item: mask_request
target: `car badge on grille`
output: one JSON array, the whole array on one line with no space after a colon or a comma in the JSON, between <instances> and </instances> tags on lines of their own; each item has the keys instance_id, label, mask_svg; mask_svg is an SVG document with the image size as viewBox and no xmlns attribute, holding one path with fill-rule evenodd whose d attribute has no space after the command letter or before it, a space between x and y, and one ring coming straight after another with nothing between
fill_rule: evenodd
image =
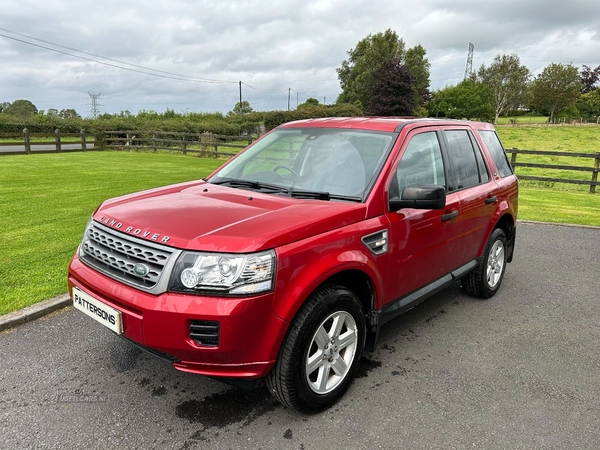
<instances>
[{"instance_id":1,"label":"car badge on grille","mask_svg":"<svg viewBox=\"0 0 600 450\"><path fill-rule=\"evenodd\" d=\"M144 264L139 263L134 266L133 270L136 275L141 277L145 277L149 272L149 267Z\"/></svg>"}]
</instances>

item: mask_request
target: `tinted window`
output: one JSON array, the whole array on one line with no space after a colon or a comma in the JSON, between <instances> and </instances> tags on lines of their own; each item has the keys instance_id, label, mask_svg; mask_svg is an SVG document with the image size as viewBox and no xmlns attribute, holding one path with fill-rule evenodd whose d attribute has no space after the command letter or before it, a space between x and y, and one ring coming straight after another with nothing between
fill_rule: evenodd
<instances>
[{"instance_id":1,"label":"tinted window","mask_svg":"<svg viewBox=\"0 0 600 450\"><path fill-rule=\"evenodd\" d=\"M482 155L479 146L473 137L471 133L469 133L470 138L471 138L474 149L477 162L480 176L480 182L485 182L489 181L489 175Z\"/></svg>"},{"instance_id":2,"label":"tinted window","mask_svg":"<svg viewBox=\"0 0 600 450\"><path fill-rule=\"evenodd\" d=\"M444 169L439 142L435 132L429 132L415 135L410 141L403 155L396 172L396 179L399 194L407 186L418 184L429 184L445 186L445 180Z\"/></svg>"},{"instance_id":3,"label":"tinted window","mask_svg":"<svg viewBox=\"0 0 600 450\"><path fill-rule=\"evenodd\" d=\"M511 176L513 172L504 149L496 133L492 131L479 131L479 133L489 150L498 170L498 175L501 177Z\"/></svg>"},{"instance_id":4,"label":"tinted window","mask_svg":"<svg viewBox=\"0 0 600 450\"><path fill-rule=\"evenodd\" d=\"M450 130L444 132L448 145L448 153L451 163L451 167L453 183L453 189L461 189L474 186L480 183L480 177L478 164L470 137L466 130Z\"/></svg>"}]
</instances>

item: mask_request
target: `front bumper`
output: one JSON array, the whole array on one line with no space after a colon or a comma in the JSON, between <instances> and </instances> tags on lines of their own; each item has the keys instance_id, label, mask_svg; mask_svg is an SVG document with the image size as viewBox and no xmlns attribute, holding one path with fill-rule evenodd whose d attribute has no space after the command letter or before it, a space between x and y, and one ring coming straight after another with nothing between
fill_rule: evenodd
<instances>
[{"instance_id":1,"label":"front bumper","mask_svg":"<svg viewBox=\"0 0 600 450\"><path fill-rule=\"evenodd\" d=\"M122 312L123 336L143 346L171 357L175 368L182 371L215 377L236 378L258 378L267 375L273 366L289 324L275 315L272 309L273 293L241 298L200 296L167 292L160 295L152 295L128 286L99 273L85 265L75 256L69 267L68 281L70 295L75 286L102 302ZM190 337L190 326L198 321L219 322L218 346L201 345Z\"/></svg>"}]
</instances>

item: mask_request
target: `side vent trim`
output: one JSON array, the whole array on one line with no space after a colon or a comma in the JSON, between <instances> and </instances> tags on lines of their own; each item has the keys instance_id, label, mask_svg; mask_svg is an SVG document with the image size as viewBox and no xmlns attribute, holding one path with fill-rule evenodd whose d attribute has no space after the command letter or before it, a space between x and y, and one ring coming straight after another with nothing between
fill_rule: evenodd
<instances>
[{"instance_id":1,"label":"side vent trim","mask_svg":"<svg viewBox=\"0 0 600 450\"><path fill-rule=\"evenodd\" d=\"M361 239L363 243L372 253L376 255L380 255L386 253L388 249L388 230L382 230L365 236Z\"/></svg>"}]
</instances>

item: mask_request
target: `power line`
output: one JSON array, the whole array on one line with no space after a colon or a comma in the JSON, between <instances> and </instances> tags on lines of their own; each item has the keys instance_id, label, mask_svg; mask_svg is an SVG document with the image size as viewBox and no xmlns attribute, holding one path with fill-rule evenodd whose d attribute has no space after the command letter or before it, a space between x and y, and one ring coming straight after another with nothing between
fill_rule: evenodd
<instances>
[{"instance_id":1,"label":"power line","mask_svg":"<svg viewBox=\"0 0 600 450\"><path fill-rule=\"evenodd\" d=\"M190 76L166 71L159 70L114 59L104 56L91 53L81 50L38 38L17 32L0 27L0 30L21 36L30 39L52 45L58 47L95 57L105 59L116 63L128 65L137 68L179 77L184 77L209 82L236 83L231 81L210 79L206 78Z\"/></svg>"},{"instance_id":2,"label":"power line","mask_svg":"<svg viewBox=\"0 0 600 450\"><path fill-rule=\"evenodd\" d=\"M48 47L23 40L0 33L0 36L19 42L36 47L84 60L127 71L134 72L157 77L162 78L199 83L238 83L236 82L220 80L200 79L189 77L185 75L172 76L149 72L125 67L93 59ZM147 69L151 71L155 69Z\"/></svg>"}]
</instances>

